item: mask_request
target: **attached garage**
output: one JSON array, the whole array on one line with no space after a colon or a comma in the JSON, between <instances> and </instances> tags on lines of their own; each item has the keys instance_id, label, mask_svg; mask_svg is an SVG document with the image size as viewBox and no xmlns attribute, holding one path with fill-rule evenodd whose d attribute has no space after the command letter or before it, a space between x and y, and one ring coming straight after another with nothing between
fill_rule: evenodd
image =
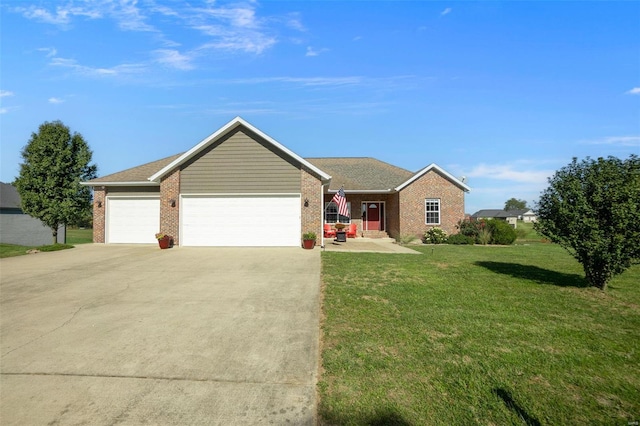
<instances>
[{"instance_id":1,"label":"attached garage","mask_svg":"<svg viewBox=\"0 0 640 426\"><path fill-rule=\"evenodd\" d=\"M181 245L188 246L300 246L301 212L301 194L255 195L226 195L194 196L181 196Z\"/></svg>"},{"instance_id":2,"label":"attached garage","mask_svg":"<svg viewBox=\"0 0 640 426\"><path fill-rule=\"evenodd\" d=\"M160 229L160 200L159 196L148 196L144 197L107 197L106 220L106 243L156 243L155 235Z\"/></svg>"}]
</instances>

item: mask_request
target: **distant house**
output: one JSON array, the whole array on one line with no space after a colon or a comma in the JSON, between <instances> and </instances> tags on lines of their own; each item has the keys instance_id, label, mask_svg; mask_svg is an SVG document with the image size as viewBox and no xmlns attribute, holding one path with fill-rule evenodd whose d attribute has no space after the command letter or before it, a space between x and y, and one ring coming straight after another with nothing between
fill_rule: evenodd
<instances>
[{"instance_id":1,"label":"distant house","mask_svg":"<svg viewBox=\"0 0 640 426\"><path fill-rule=\"evenodd\" d=\"M21 200L16 188L11 185L0 182L0 243L28 246L38 246L51 244L52 240L52 236L51 229L45 225L39 220L24 213L21 208ZM62 225L58 230L57 241L64 244L66 236L66 228Z\"/></svg>"},{"instance_id":2,"label":"distant house","mask_svg":"<svg viewBox=\"0 0 640 426\"><path fill-rule=\"evenodd\" d=\"M506 221L515 228L517 227L517 220L522 220L527 223L537 221L537 216L531 209L517 209L506 211L502 209L485 209L477 211L470 217L477 220L482 219L500 219Z\"/></svg>"}]
</instances>

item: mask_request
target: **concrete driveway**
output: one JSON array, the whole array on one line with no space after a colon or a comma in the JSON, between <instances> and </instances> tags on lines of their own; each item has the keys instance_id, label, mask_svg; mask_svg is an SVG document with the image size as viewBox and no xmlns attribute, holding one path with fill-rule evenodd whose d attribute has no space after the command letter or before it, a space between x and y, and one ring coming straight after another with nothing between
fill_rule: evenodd
<instances>
[{"instance_id":1,"label":"concrete driveway","mask_svg":"<svg viewBox=\"0 0 640 426\"><path fill-rule=\"evenodd\" d=\"M1 359L0 396L0 423L4 425L53 424L314 424L316 419L315 389L318 358L320 251L294 248L179 248L159 250L157 246L110 246L90 244L59 252L38 254L0 260L0 347Z\"/></svg>"}]
</instances>

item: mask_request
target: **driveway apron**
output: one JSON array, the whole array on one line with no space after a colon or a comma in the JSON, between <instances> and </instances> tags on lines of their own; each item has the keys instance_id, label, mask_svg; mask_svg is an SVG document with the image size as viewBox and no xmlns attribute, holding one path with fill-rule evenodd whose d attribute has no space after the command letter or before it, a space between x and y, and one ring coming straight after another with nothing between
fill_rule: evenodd
<instances>
[{"instance_id":1,"label":"driveway apron","mask_svg":"<svg viewBox=\"0 0 640 426\"><path fill-rule=\"evenodd\" d=\"M46 424L315 424L319 321L320 251L295 248L176 248L160 251L157 246L111 245L90 244L59 252L38 254L0 260L0 369L0 423L4 425Z\"/></svg>"}]
</instances>

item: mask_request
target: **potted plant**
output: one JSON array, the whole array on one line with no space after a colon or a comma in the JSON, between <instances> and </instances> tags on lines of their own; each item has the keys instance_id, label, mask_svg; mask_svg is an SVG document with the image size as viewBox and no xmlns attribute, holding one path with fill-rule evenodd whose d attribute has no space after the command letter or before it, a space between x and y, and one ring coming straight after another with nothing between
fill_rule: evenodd
<instances>
[{"instance_id":1,"label":"potted plant","mask_svg":"<svg viewBox=\"0 0 640 426\"><path fill-rule=\"evenodd\" d=\"M166 249L172 246L172 237L166 234L162 233L157 233L156 232L155 237L158 241L160 249Z\"/></svg>"},{"instance_id":2,"label":"potted plant","mask_svg":"<svg viewBox=\"0 0 640 426\"><path fill-rule=\"evenodd\" d=\"M316 233L312 232L307 232L303 234L303 248L306 249L313 249L315 245L317 237Z\"/></svg>"}]
</instances>

